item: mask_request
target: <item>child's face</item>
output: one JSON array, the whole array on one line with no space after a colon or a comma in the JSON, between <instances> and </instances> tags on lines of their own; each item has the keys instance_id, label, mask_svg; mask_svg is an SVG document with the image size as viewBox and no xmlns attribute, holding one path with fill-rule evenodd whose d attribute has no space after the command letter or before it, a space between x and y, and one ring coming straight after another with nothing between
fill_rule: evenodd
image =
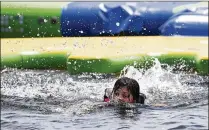
<instances>
[{"instance_id":1,"label":"child's face","mask_svg":"<svg viewBox=\"0 0 209 130\"><path fill-rule=\"evenodd\" d=\"M127 87L121 87L123 88L119 88L119 89L114 92L116 93L113 93L113 100L116 101L129 103L133 103L134 102L132 94L128 91Z\"/></svg>"}]
</instances>

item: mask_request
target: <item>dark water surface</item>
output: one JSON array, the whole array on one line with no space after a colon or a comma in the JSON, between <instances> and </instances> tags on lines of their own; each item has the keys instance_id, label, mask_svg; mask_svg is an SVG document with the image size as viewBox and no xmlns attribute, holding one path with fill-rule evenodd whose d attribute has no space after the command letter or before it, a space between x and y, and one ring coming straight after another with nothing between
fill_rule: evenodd
<instances>
[{"instance_id":1,"label":"dark water surface","mask_svg":"<svg viewBox=\"0 0 209 130\"><path fill-rule=\"evenodd\" d=\"M172 73L168 70L163 70L160 66L156 65L144 73L142 71L132 67L129 67L125 75L126 76L134 78L138 81L141 87L141 91L147 95L146 105L133 104L134 109L123 109L117 106L105 106L106 104L102 102L102 100L105 88L111 88L118 77L111 75L87 74L78 75L74 76L70 75L66 72L56 71L50 71L14 70L10 69L6 70L1 73L1 129L4 130L57 130L64 130L62 129L72 130L87 129L92 130L96 129L107 130L122 130L126 129L131 130L148 130L152 129L157 130L180 130L184 129L189 130L208 130L208 76L201 76L181 73L177 74ZM154 104L167 104L167 106L154 106Z\"/></svg>"}]
</instances>

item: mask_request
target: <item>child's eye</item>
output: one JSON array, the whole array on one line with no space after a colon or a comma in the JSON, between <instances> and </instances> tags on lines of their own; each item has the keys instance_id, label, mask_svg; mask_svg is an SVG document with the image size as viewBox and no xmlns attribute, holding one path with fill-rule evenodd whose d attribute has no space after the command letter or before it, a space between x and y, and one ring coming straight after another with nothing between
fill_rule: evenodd
<instances>
[{"instance_id":1,"label":"child's eye","mask_svg":"<svg viewBox=\"0 0 209 130\"><path fill-rule=\"evenodd\" d=\"M119 96L119 93L115 93L116 96Z\"/></svg>"},{"instance_id":2,"label":"child's eye","mask_svg":"<svg viewBox=\"0 0 209 130\"><path fill-rule=\"evenodd\" d=\"M123 95L123 98L128 98L130 96L126 95Z\"/></svg>"}]
</instances>

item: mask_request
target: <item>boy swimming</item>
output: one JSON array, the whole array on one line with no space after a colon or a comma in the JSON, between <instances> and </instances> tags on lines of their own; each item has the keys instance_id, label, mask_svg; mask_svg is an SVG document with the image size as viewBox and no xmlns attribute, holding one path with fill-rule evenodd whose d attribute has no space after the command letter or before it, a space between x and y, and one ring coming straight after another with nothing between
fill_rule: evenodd
<instances>
[{"instance_id":1,"label":"boy swimming","mask_svg":"<svg viewBox=\"0 0 209 130\"><path fill-rule=\"evenodd\" d=\"M146 96L144 94L140 93L140 87L138 83L135 79L132 79L127 77L123 77L121 78L120 78L116 81L112 90L108 89L105 90L104 101L107 102L111 101L116 102L135 103L137 103L144 104L144 103Z\"/></svg>"}]
</instances>

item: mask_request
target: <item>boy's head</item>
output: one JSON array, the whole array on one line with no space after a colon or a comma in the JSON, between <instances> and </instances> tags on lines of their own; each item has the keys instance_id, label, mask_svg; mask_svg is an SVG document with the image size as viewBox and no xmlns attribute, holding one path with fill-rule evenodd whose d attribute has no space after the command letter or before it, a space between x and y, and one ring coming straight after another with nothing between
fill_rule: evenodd
<instances>
[{"instance_id":1,"label":"boy's head","mask_svg":"<svg viewBox=\"0 0 209 130\"><path fill-rule=\"evenodd\" d=\"M119 79L115 82L115 83L114 87L112 91L112 99L116 101L118 101L130 103L138 103L139 101L139 95L140 91L138 82L135 80L127 77L123 77Z\"/></svg>"}]
</instances>

